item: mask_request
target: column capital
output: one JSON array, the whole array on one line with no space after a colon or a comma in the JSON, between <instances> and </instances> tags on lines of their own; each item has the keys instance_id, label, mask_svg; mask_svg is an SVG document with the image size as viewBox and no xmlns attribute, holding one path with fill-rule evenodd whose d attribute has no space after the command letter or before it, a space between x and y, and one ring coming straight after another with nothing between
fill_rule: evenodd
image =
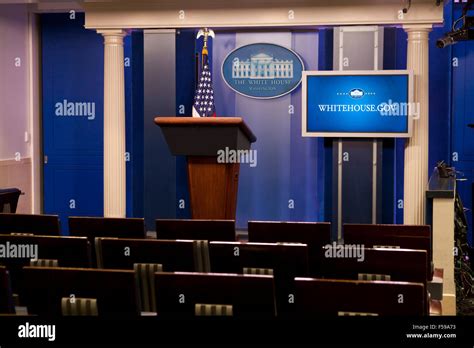
<instances>
[{"instance_id":1,"label":"column capital","mask_svg":"<svg viewBox=\"0 0 474 348\"><path fill-rule=\"evenodd\" d=\"M123 38L129 33L125 30L119 29L106 29L102 30L97 30L97 33L102 35L104 39L104 45L116 45L123 46Z\"/></svg>"},{"instance_id":2,"label":"column capital","mask_svg":"<svg viewBox=\"0 0 474 348\"><path fill-rule=\"evenodd\" d=\"M412 24L408 25L403 25L403 29L408 33L413 32L424 32L428 33L432 31L432 25L430 24Z\"/></svg>"},{"instance_id":3,"label":"column capital","mask_svg":"<svg viewBox=\"0 0 474 348\"><path fill-rule=\"evenodd\" d=\"M125 30L119 29L100 29L102 30L97 30L97 33L102 35L104 38L104 44L107 45L123 45L123 38L129 33Z\"/></svg>"},{"instance_id":4,"label":"column capital","mask_svg":"<svg viewBox=\"0 0 474 348\"><path fill-rule=\"evenodd\" d=\"M124 29L101 29L97 30L97 33L103 35L104 37L107 36L121 36L123 37L127 35L128 33L128 31Z\"/></svg>"}]
</instances>

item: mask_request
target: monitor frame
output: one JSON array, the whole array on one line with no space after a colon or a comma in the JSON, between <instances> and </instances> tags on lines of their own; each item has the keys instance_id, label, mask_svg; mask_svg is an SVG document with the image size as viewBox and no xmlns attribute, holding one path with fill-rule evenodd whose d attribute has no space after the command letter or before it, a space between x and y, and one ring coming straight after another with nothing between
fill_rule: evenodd
<instances>
[{"instance_id":1,"label":"monitor frame","mask_svg":"<svg viewBox=\"0 0 474 348\"><path fill-rule=\"evenodd\" d=\"M342 138L410 138L412 134L414 115L408 115L408 123L407 132L355 132L315 132L307 130L307 89L308 77L313 76L365 76L369 75L373 76L382 75L408 75L408 103L414 103L414 74L412 70L348 70L336 71L303 71L302 80L302 137L319 137Z\"/></svg>"}]
</instances>

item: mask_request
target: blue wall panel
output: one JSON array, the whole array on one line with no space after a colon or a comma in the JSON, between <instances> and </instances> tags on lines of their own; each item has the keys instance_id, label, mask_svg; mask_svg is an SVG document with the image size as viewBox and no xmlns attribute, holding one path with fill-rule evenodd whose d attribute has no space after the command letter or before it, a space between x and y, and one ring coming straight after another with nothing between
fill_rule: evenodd
<instances>
[{"instance_id":1,"label":"blue wall panel","mask_svg":"<svg viewBox=\"0 0 474 348\"><path fill-rule=\"evenodd\" d=\"M135 31L125 38L124 43L125 73L125 95L126 127L126 151L129 155L126 163L127 187L127 217L143 217L143 131L144 133L143 124L143 33L140 31Z\"/></svg>"},{"instance_id":2,"label":"blue wall panel","mask_svg":"<svg viewBox=\"0 0 474 348\"><path fill-rule=\"evenodd\" d=\"M197 31L193 29L187 29L177 32L176 39L176 115L181 116L192 116L192 107L194 98L196 73L196 37ZM184 201L184 207L181 207L179 203L176 206L176 218L191 218L187 171L187 162L185 156L178 156L176 159L176 202ZM184 105L184 113L181 112Z\"/></svg>"},{"instance_id":3,"label":"blue wall panel","mask_svg":"<svg viewBox=\"0 0 474 348\"><path fill-rule=\"evenodd\" d=\"M70 19L69 12L59 14L45 14L41 16L42 61L43 65L42 75L43 105L43 151L48 160L44 167L44 213L60 214L63 232L67 233L67 217L73 215L103 216L103 38L95 32L84 28L84 14L77 13L75 19ZM128 215L134 214L132 192L140 192L140 189L132 190L134 186L140 186L140 168L133 176L134 160L140 166L140 151L134 157L133 145L140 142L140 131L134 132L132 138L133 120L133 110L139 111L140 96L136 95L138 104L134 105L131 99L134 94L132 87L132 64L125 72L126 85L127 149L130 153L131 160L127 165L127 195ZM86 103L94 113L85 114L79 107L67 116L58 116L59 103ZM125 56L132 60L132 40L129 35L125 40ZM135 80L140 81L138 72Z\"/></svg>"},{"instance_id":4,"label":"blue wall panel","mask_svg":"<svg viewBox=\"0 0 474 348\"><path fill-rule=\"evenodd\" d=\"M125 40L126 48L131 42L131 67L125 70L126 75L125 88L130 94L126 96L127 107L126 112L127 126L126 130L127 142L127 149L131 154L131 161L127 163L127 179L130 181L127 183L128 205L127 215L131 217L144 217L144 202L143 198L144 186L144 126L143 122L144 114L144 44L142 31L134 31L131 35L131 40Z\"/></svg>"},{"instance_id":5,"label":"blue wall panel","mask_svg":"<svg viewBox=\"0 0 474 348\"><path fill-rule=\"evenodd\" d=\"M44 213L60 214L63 232L67 230L67 215L103 215L103 178L103 96L103 46L101 38L96 32L83 30L83 15L78 13L73 21L68 14L47 14L41 16L42 29L43 95L43 150L48 159L44 167ZM82 102L95 103L95 118L90 120L85 117L59 117L55 115L56 103L64 100L71 102Z\"/></svg>"}]
</instances>

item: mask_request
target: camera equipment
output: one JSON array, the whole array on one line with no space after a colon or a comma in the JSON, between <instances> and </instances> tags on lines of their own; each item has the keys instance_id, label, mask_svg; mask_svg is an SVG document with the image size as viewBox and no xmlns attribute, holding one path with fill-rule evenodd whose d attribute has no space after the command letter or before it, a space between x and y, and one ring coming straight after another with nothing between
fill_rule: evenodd
<instances>
[{"instance_id":1,"label":"camera equipment","mask_svg":"<svg viewBox=\"0 0 474 348\"><path fill-rule=\"evenodd\" d=\"M467 4L464 6L462 14L453 24L451 31L447 33L441 38L437 40L436 44L438 48L444 48L448 46L456 43L460 41L474 40L474 17L470 16L467 16L468 11L471 10L474 0L468 0ZM458 28L458 23L462 22L462 26Z\"/></svg>"},{"instance_id":2,"label":"camera equipment","mask_svg":"<svg viewBox=\"0 0 474 348\"><path fill-rule=\"evenodd\" d=\"M407 5L403 8L403 12L404 14L408 13L408 9L409 10L411 6L411 2L413 1L409 0L408 0Z\"/></svg>"},{"instance_id":3,"label":"camera equipment","mask_svg":"<svg viewBox=\"0 0 474 348\"><path fill-rule=\"evenodd\" d=\"M458 30L446 34L445 37L438 39L436 44L438 48L445 48L445 47L456 43L460 41L474 40L474 30L470 29L461 29L463 30Z\"/></svg>"},{"instance_id":4,"label":"camera equipment","mask_svg":"<svg viewBox=\"0 0 474 348\"><path fill-rule=\"evenodd\" d=\"M454 168L450 167L448 167L446 163L443 161L441 161L437 163L436 168L438 169L439 177L442 178L447 178L453 176L454 178L455 174Z\"/></svg>"},{"instance_id":5,"label":"camera equipment","mask_svg":"<svg viewBox=\"0 0 474 348\"><path fill-rule=\"evenodd\" d=\"M406 0L406 4L404 8L402 10L404 14L407 14L409 10L411 7L412 0ZM443 0L436 0L436 6L440 6L442 1Z\"/></svg>"}]
</instances>

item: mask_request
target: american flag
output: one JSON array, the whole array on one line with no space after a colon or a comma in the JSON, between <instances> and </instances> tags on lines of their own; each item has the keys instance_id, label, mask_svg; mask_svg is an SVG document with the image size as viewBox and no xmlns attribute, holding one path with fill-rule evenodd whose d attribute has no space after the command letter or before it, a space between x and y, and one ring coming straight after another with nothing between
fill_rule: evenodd
<instances>
[{"instance_id":1,"label":"american flag","mask_svg":"<svg viewBox=\"0 0 474 348\"><path fill-rule=\"evenodd\" d=\"M216 117L214 98L214 94L212 86L212 82L211 73L209 68L209 64L208 55L204 53L203 58L203 66L195 94L193 108L193 117Z\"/></svg>"}]
</instances>

